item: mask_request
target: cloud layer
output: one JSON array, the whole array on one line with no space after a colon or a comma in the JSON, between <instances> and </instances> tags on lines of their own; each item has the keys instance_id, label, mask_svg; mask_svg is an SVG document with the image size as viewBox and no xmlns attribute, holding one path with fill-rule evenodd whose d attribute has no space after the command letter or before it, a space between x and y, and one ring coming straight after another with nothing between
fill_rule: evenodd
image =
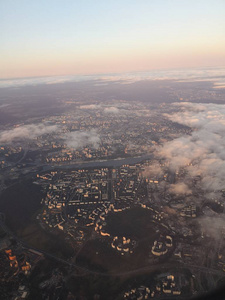
<instances>
[{"instance_id":1,"label":"cloud layer","mask_svg":"<svg viewBox=\"0 0 225 300\"><path fill-rule=\"evenodd\" d=\"M127 84L136 82L144 80L163 80L167 79L181 81L197 81L202 80L213 81L215 85L214 88L223 87L225 83L224 79L225 73L225 68L202 68L196 69L183 69L182 71L179 69L151 71L145 72L136 72L116 74L114 75L110 74L102 76L100 75L78 75L58 76L40 77L32 78L10 79L0 80L0 88L11 87L34 86L42 84L48 85L69 82L77 82L93 80L98 82L94 85L101 85L105 83L115 82L123 84Z\"/></svg>"}]
</instances>

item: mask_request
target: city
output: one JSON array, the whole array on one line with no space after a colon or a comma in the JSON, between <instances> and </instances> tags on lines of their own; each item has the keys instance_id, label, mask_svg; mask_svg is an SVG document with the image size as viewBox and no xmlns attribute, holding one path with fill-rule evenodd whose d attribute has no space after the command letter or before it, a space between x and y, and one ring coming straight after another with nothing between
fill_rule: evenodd
<instances>
[{"instance_id":1,"label":"city","mask_svg":"<svg viewBox=\"0 0 225 300\"><path fill-rule=\"evenodd\" d=\"M111 104L99 102L89 103L84 105L74 102L72 109L61 114L38 119L31 123L16 124L10 129L3 125L1 137L2 145L0 150L1 170L1 266L1 279L4 284L3 294L11 293L12 299L30 299L38 288L38 297L46 297L74 299L82 292L82 285L75 284L78 278L85 278L90 287L87 295L107 298L107 292L104 288L99 288L103 278L107 278L110 287L109 293L117 299L179 299L188 299L192 296L202 294L215 288L224 282L225 262L224 246L225 242L225 225L223 221L225 198L225 193L222 178L214 174L212 164L209 171L204 177L206 165L202 170L203 159L193 146L193 138L200 148L201 139L199 133L202 129L189 124L189 111L197 115L203 113L211 104L198 105L189 103L149 105L143 102L135 103L114 100ZM34 275L41 266L48 271L48 277ZM178 112L185 115L182 121L176 119ZM192 154L183 155L189 146ZM212 227L207 226L208 220L214 220ZM202 153L211 155L206 148ZM183 143L187 146L180 153ZM216 104L211 109L217 110Z\"/></svg>"}]
</instances>

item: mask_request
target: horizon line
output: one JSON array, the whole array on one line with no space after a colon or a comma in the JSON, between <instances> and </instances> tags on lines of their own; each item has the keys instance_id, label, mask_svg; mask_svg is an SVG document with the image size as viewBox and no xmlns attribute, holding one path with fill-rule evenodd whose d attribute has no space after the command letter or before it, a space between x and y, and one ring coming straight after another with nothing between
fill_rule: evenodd
<instances>
[{"instance_id":1,"label":"horizon line","mask_svg":"<svg viewBox=\"0 0 225 300\"><path fill-rule=\"evenodd\" d=\"M151 69L139 71L135 70L131 71L115 72L89 73L65 74L60 74L62 75L57 74L47 75L27 76L23 77L0 77L0 81L11 80L34 79L37 78L60 77L69 76L81 76L85 77L92 76L115 75L137 73L156 72L156 71L183 70L190 70L217 69L223 69L225 68L225 64L224 66L214 66L208 65L210 66L198 67L183 67L169 68L165 68Z\"/></svg>"}]
</instances>

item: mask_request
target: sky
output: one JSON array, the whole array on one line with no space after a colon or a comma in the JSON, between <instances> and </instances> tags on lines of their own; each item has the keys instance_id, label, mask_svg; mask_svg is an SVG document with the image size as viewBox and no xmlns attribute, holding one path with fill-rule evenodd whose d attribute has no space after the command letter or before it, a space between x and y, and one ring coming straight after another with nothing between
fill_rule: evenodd
<instances>
[{"instance_id":1,"label":"sky","mask_svg":"<svg viewBox=\"0 0 225 300\"><path fill-rule=\"evenodd\" d=\"M104 0L0 0L0 78L11 78L41 76L112 73L166 69L202 67L218 67L225 66L225 0Z\"/></svg>"}]
</instances>

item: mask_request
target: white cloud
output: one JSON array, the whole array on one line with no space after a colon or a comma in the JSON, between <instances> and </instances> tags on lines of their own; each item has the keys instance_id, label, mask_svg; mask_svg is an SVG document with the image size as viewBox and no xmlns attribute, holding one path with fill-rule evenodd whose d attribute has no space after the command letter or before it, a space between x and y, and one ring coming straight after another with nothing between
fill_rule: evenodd
<instances>
[{"instance_id":1,"label":"white cloud","mask_svg":"<svg viewBox=\"0 0 225 300\"><path fill-rule=\"evenodd\" d=\"M163 172L161 167L159 163L157 162L156 162L151 165L145 167L144 171L142 172L142 176L149 179L153 177L159 177L163 175Z\"/></svg>"},{"instance_id":2,"label":"white cloud","mask_svg":"<svg viewBox=\"0 0 225 300\"><path fill-rule=\"evenodd\" d=\"M87 105L80 105L80 109L95 110L99 109L102 107L100 105L94 104L91 104Z\"/></svg>"},{"instance_id":3,"label":"white cloud","mask_svg":"<svg viewBox=\"0 0 225 300\"><path fill-rule=\"evenodd\" d=\"M104 108L104 112L107 113L112 114L110 113L114 114L118 114L120 111L117 107L113 106L109 107Z\"/></svg>"},{"instance_id":4,"label":"white cloud","mask_svg":"<svg viewBox=\"0 0 225 300\"><path fill-rule=\"evenodd\" d=\"M187 195L192 193L192 191L190 189L185 183L181 182L182 183L171 184L170 187L169 191L174 194L177 194L181 195L179 194Z\"/></svg>"},{"instance_id":5,"label":"white cloud","mask_svg":"<svg viewBox=\"0 0 225 300\"><path fill-rule=\"evenodd\" d=\"M32 139L36 138L39 136L53 132L57 130L59 128L55 125L48 125L41 123L37 123L39 124L33 124L20 126L9 130L5 130L0 132L0 142L3 143L10 143L17 140Z\"/></svg>"},{"instance_id":6,"label":"white cloud","mask_svg":"<svg viewBox=\"0 0 225 300\"><path fill-rule=\"evenodd\" d=\"M171 169L175 170L185 165L190 176L200 175L202 178L202 187L209 192L225 188L225 105L183 103L181 104L174 104L180 107L180 111L171 115L166 115L171 121L192 127L193 131L191 135L181 137L166 143L158 150L158 155L165 158L169 161Z\"/></svg>"},{"instance_id":7,"label":"white cloud","mask_svg":"<svg viewBox=\"0 0 225 300\"><path fill-rule=\"evenodd\" d=\"M94 129L92 129L92 130L88 132L86 131L76 131L68 133L65 137L66 141L65 141L68 146L74 148L74 149L78 149L87 146L92 146L96 149L99 145L101 141L100 137L96 130Z\"/></svg>"}]
</instances>

